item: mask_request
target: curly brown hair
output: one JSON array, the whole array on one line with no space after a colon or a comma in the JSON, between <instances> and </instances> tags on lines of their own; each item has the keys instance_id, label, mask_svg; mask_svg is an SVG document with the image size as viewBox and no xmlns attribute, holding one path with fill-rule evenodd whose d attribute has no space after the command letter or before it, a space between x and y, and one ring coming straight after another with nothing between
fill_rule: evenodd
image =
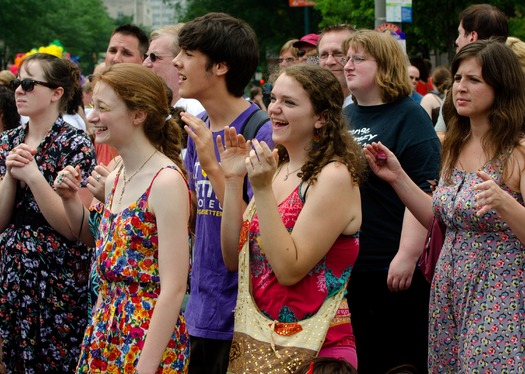
<instances>
[{"instance_id":1,"label":"curly brown hair","mask_svg":"<svg viewBox=\"0 0 525 374\"><path fill-rule=\"evenodd\" d=\"M311 184L315 183L318 175L326 164L332 160L336 159L347 166L355 183L359 185L363 182L366 176L366 162L361 146L357 143L349 132L342 111L344 96L341 86L335 76L330 71L313 64L300 64L287 67L279 74L284 74L296 80L302 87L309 97L316 115L322 115L326 123L322 128L316 130L316 141L312 141L312 145L309 151L307 160L298 175L303 181L307 181ZM279 165L289 160L288 151L281 145L276 145L279 156Z\"/></svg>"}]
</instances>

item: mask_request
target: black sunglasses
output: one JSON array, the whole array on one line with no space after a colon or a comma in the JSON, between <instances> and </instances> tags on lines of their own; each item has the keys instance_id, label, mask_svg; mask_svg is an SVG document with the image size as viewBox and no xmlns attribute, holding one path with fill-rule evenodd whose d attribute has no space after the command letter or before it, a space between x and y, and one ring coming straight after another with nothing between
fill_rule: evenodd
<instances>
[{"instance_id":1,"label":"black sunglasses","mask_svg":"<svg viewBox=\"0 0 525 374\"><path fill-rule=\"evenodd\" d=\"M298 50L297 52L297 56L299 57L303 57L306 53L306 51L304 50Z\"/></svg>"},{"instance_id":2,"label":"black sunglasses","mask_svg":"<svg viewBox=\"0 0 525 374\"><path fill-rule=\"evenodd\" d=\"M151 62L155 62L157 60L161 60L160 56L161 57L176 57L173 55L161 55L154 52L152 52L148 54L146 52L144 55L144 59L150 58Z\"/></svg>"},{"instance_id":3,"label":"black sunglasses","mask_svg":"<svg viewBox=\"0 0 525 374\"><path fill-rule=\"evenodd\" d=\"M34 80L27 78L22 80L18 79L13 80L10 82L10 86L13 91L17 89L20 86L22 86L22 89L27 92L33 91L34 88L36 84L37 84L53 89L58 88L59 86L55 84L41 81Z\"/></svg>"}]
</instances>

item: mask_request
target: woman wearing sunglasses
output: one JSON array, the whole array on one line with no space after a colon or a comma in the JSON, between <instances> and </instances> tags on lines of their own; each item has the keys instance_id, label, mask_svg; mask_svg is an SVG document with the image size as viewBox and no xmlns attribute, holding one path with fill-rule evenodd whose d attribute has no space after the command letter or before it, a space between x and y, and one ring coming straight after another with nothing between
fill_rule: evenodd
<instances>
[{"instance_id":1,"label":"woman wearing sunglasses","mask_svg":"<svg viewBox=\"0 0 525 374\"><path fill-rule=\"evenodd\" d=\"M78 241L78 231L70 230L61 200L52 187L58 172L68 165L75 165L82 178L84 187L91 170L96 163L92 144L85 134L64 122L61 114L80 83L78 68L72 62L47 54L35 54L23 60L18 79L12 81L18 112L29 118L29 122L3 133L0 138L0 242L0 341L3 347L3 363L8 372L39 373L50 372L73 373L80 351L80 344L87 321L87 286L85 269L89 267L88 249Z\"/></svg>"}]
</instances>

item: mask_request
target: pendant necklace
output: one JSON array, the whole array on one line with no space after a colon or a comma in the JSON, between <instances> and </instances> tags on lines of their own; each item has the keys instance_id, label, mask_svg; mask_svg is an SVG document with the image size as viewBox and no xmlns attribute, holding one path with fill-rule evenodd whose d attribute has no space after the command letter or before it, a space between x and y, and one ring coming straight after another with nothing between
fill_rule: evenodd
<instances>
[{"instance_id":1,"label":"pendant necklace","mask_svg":"<svg viewBox=\"0 0 525 374\"><path fill-rule=\"evenodd\" d=\"M287 163L286 166L286 172L287 170L285 177L284 176L284 181L287 181L289 176L294 173L298 172L302 167L302 165L298 168L290 172L288 171L289 169L289 163Z\"/></svg>"},{"instance_id":2,"label":"pendant necklace","mask_svg":"<svg viewBox=\"0 0 525 374\"><path fill-rule=\"evenodd\" d=\"M129 178L130 179L126 179L125 170L125 165L122 171L123 180L124 182L118 202L120 207L120 205L127 185L133 178L133 177L137 175L141 170L148 162L157 152L157 150L155 150L146 160Z\"/></svg>"}]
</instances>

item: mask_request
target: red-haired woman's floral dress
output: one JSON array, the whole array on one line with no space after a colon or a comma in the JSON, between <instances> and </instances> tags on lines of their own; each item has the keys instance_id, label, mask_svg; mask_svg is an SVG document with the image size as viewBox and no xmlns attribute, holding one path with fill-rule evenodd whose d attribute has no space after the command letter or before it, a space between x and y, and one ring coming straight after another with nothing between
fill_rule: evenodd
<instances>
[{"instance_id":1,"label":"red-haired woman's floral dress","mask_svg":"<svg viewBox=\"0 0 525 374\"><path fill-rule=\"evenodd\" d=\"M121 172L118 172L112 192L108 198L101 222L97 244L97 270L100 280L100 293L102 297L102 303L93 313L91 324L86 331L77 373L113 373L117 374L134 373L142 350L155 304L160 292L160 282L158 260L158 235L155 215L149 210L148 197L155 177L146 191L137 201L121 212L114 214L110 210L114 193ZM157 373L186 373L189 360L189 339L183 315L180 313L170 341L162 357Z\"/></svg>"}]
</instances>

